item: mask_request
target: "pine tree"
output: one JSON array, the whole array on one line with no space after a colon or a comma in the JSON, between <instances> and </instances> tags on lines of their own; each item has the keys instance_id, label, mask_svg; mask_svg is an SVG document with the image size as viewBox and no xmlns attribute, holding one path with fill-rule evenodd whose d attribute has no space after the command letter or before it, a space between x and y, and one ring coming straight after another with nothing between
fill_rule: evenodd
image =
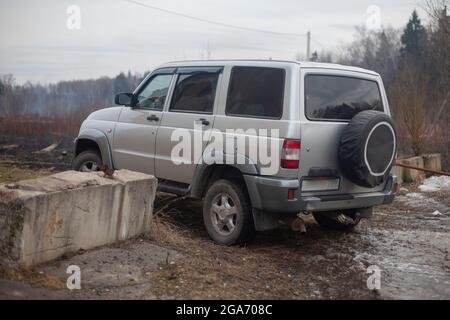
<instances>
[{"instance_id":1,"label":"pine tree","mask_svg":"<svg viewBox=\"0 0 450 320\"><path fill-rule=\"evenodd\" d=\"M447 95L447 93L450 88L450 17L447 13L447 8L445 7L439 11L439 14L437 18L436 28L430 37L430 45L431 51L429 56L430 62L429 68L432 70L433 76L433 80L435 87L435 91L439 92L444 95Z\"/></svg>"},{"instance_id":2,"label":"pine tree","mask_svg":"<svg viewBox=\"0 0 450 320\"><path fill-rule=\"evenodd\" d=\"M115 94L122 92L129 92L130 90L128 81L124 73L122 71L114 80L114 90Z\"/></svg>"},{"instance_id":3,"label":"pine tree","mask_svg":"<svg viewBox=\"0 0 450 320\"><path fill-rule=\"evenodd\" d=\"M408 22L401 39L402 46L400 50L403 59L407 61L411 61L417 63L423 62L424 58L424 54L423 54L426 41L426 30L423 26L419 17L416 10L414 10Z\"/></svg>"}]
</instances>

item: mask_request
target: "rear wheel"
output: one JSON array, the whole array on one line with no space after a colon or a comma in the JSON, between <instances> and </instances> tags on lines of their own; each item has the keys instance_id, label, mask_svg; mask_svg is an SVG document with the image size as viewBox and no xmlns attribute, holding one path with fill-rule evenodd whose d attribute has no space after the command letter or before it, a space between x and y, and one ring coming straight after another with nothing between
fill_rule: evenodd
<instances>
[{"instance_id":1,"label":"rear wheel","mask_svg":"<svg viewBox=\"0 0 450 320\"><path fill-rule=\"evenodd\" d=\"M88 150L84 151L77 155L73 162L73 170L84 172L87 172L100 171L102 167L102 161L101 157L96 151Z\"/></svg>"},{"instance_id":2,"label":"rear wheel","mask_svg":"<svg viewBox=\"0 0 450 320\"><path fill-rule=\"evenodd\" d=\"M241 181L235 180L231 181L227 180L218 180L211 185L207 191L204 199L203 210L203 218L205 227L209 235L215 242L225 245L231 245L244 242L250 239L255 231L250 202L245 186Z\"/></svg>"},{"instance_id":3,"label":"rear wheel","mask_svg":"<svg viewBox=\"0 0 450 320\"><path fill-rule=\"evenodd\" d=\"M313 213L314 218L321 227L328 229L347 232L353 230L359 223L361 219L357 214L357 210L340 210L342 211L324 212L317 212Z\"/></svg>"}]
</instances>

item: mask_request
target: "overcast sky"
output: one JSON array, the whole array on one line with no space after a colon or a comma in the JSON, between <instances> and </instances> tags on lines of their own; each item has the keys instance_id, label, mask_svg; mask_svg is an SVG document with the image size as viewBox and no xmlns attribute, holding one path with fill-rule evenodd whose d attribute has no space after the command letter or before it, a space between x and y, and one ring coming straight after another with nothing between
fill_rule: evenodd
<instances>
[{"instance_id":1,"label":"overcast sky","mask_svg":"<svg viewBox=\"0 0 450 320\"><path fill-rule=\"evenodd\" d=\"M306 40L304 36L294 36L248 31L206 23L148 8L123 0L0 0L0 74L13 74L19 84L27 81L47 83L61 80L95 78L106 75L113 76L122 71L143 72L167 61L206 58L209 46L210 57L214 59L229 58L253 58L294 59L297 52L305 55ZM365 25L367 18L367 8L373 4L381 9L381 23L386 26L404 27L413 9L417 8L424 21L425 16L420 8L420 0L353 0L345 1L323 0L246 0L134 0L148 5L224 24L283 33L305 34L309 29L312 34L312 50L332 50L352 40L355 25ZM80 7L81 29L67 29L68 14L67 9L71 4Z\"/></svg>"}]
</instances>

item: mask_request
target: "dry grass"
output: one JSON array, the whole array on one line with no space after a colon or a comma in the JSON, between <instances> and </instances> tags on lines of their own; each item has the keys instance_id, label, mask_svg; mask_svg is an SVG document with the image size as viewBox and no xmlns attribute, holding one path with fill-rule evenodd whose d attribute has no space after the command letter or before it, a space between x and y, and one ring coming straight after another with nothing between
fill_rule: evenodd
<instances>
[{"instance_id":1,"label":"dry grass","mask_svg":"<svg viewBox=\"0 0 450 320\"><path fill-rule=\"evenodd\" d=\"M172 261L168 258L158 271L150 275L153 284L151 292L157 296L190 299L269 299L276 297L290 299L301 299L299 284L292 281L291 276L280 268L275 267L273 263L274 257L264 252L255 253L244 247L226 247L217 245L208 239L201 239L194 237L188 232L167 221L165 217L160 217L155 220L152 230L148 235L148 239L164 246L173 248L182 254L182 258Z\"/></svg>"},{"instance_id":2,"label":"dry grass","mask_svg":"<svg viewBox=\"0 0 450 320\"><path fill-rule=\"evenodd\" d=\"M5 279L7 280L24 282L30 284L31 286L52 289L62 289L66 288L66 280L53 275L49 275L40 273L34 269L24 268L19 267L13 268L8 268L0 266L0 279Z\"/></svg>"},{"instance_id":3,"label":"dry grass","mask_svg":"<svg viewBox=\"0 0 450 320\"><path fill-rule=\"evenodd\" d=\"M207 238L200 220L193 218L191 228L187 228L174 221L172 217L180 214L201 219L198 215L200 204L194 201L184 200L174 204L156 216L151 230L146 237L151 241L159 245L172 248L181 253L182 257L174 261L168 257L167 261L159 267L159 271L155 272L150 276L153 284L151 291L158 296L191 299L269 299L275 297L279 297L291 299L301 299L299 284L294 281L285 269L274 265L274 259L280 259L273 256L271 250L265 252L261 250L256 252L245 247L227 247L217 245Z\"/></svg>"},{"instance_id":4,"label":"dry grass","mask_svg":"<svg viewBox=\"0 0 450 320\"><path fill-rule=\"evenodd\" d=\"M17 166L7 161L0 161L0 183L7 183L14 182L22 180L32 179L51 174L53 172L48 169L29 169L22 166Z\"/></svg>"},{"instance_id":5,"label":"dry grass","mask_svg":"<svg viewBox=\"0 0 450 320\"><path fill-rule=\"evenodd\" d=\"M74 114L60 117L46 117L35 115L17 115L6 117L7 116L0 117L0 133L20 135L24 136L37 137L47 135L63 136L69 134L74 134L78 133L79 128L86 115L81 114Z\"/></svg>"}]
</instances>

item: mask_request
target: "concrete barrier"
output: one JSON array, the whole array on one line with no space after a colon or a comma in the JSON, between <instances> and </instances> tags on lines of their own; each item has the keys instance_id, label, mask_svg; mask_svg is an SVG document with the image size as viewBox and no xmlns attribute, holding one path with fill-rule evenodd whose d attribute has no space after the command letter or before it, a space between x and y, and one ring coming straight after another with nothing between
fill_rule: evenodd
<instances>
[{"instance_id":1,"label":"concrete barrier","mask_svg":"<svg viewBox=\"0 0 450 320\"><path fill-rule=\"evenodd\" d=\"M441 159L441 155L439 154L426 154L422 156L424 161L424 168L427 169L437 171L442 171ZM431 173L426 173L427 176L431 176L433 174Z\"/></svg>"},{"instance_id":2,"label":"concrete barrier","mask_svg":"<svg viewBox=\"0 0 450 320\"><path fill-rule=\"evenodd\" d=\"M396 176L397 178L397 182L398 184L402 184L404 182L403 179L404 173L403 169L405 168L398 166L394 166L392 170L392 174ZM399 160L396 161L399 162Z\"/></svg>"},{"instance_id":3,"label":"concrete barrier","mask_svg":"<svg viewBox=\"0 0 450 320\"><path fill-rule=\"evenodd\" d=\"M396 163L408 165L431 170L438 171L442 171L441 160L441 154L424 154L424 155L403 159L398 159ZM393 170L393 174L397 176L398 180L398 183L409 182L420 182L427 177L428 177L434 174L403 167L398 166L394 166Z\"/></svg>"},{"instance_id":4,"label":"concrete barrier","mask_svg":"<svg viewBox=\"0 0 450 320\"><path fill-rule=\"evenodd\" d=\"M149 230L153 211L153 203L157 186L157 179L152 176L126 170L117 170L112 178L104 178L102 173L87 173L68 171L41 178L10 184L0 184L0 256L27 266L54 259L65 253L96 247L132 237Z\"/></svg>"},{"instance_id":5,"label":"concrete barrier","mask_svg":"<svg viewBox=\"0 0 450 320\"><path fill-rule=\"evenodd\" d=\"M406 168L401 168L403 169L398 169L397 173L402 175L402 179L400 179L404 182L419 182L425 179L425 172L417 170ZM397 160L397 163L413 166L421 168L424 168L424 161L423 157L419 156L414 157L405 159Z\"/></svg>"}]
</instances>

